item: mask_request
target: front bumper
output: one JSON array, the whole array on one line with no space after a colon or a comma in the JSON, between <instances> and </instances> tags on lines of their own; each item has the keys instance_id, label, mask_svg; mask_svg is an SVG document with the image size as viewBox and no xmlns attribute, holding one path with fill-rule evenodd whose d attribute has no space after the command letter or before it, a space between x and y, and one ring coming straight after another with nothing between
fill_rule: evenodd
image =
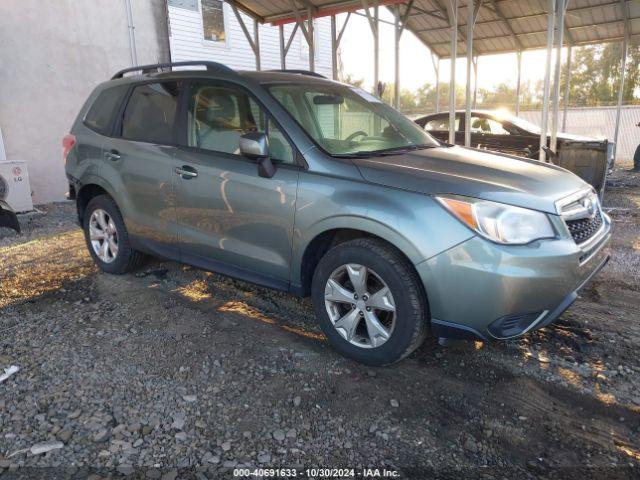
<instances>
[{"instance_id":1,"label":"front bumper","mask_svg":"<svg viewBox=\"0 0 640 480\"><path fill-rule=\"evenodd\" d=\"M438 337L488 340L493 339L503 340L520 336L532 330L548 325L557 319L577 298L579 290L607 263L609 256L605 247L610 238L610 225L607 220L603 234L587 252L579 248L571 238L535 242L525 246L508 246L495 244L479 237L472 238L416 266L426 290L430 308L432 333Z\"/></svg>"}]
</instances>

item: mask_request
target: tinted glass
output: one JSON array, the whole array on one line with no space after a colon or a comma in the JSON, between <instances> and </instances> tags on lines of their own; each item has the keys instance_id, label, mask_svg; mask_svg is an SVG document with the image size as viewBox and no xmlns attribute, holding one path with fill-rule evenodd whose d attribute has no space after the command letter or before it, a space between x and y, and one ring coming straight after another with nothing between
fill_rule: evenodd
<instances>
[{"instance_id":1,"label":"tinted glass","mask_svg":"<svg viewBox=\"0 0 640 480\"><path fill-rule=\"evenodd\" d=\"M288 141L272 120L268 120L268 132L267 131L267 114L244 90L231 86L208 82L193 82L189 97L188 124L188 145L194 147L220 152L239 155L239 144L240 136L248 132L257 131L268 133L270 143L270 152L272 160L287 163L293 163L293 149Z\"/></svg>"},{"instance_id":2,"label":"tinted glass","mask_svg":"<svg viewBox=\"0 0 640 480\"><path fill-rule=\"evenodd\" d=\"M121 102L128 89L128 85L120 86L106 89L99 94L90 108L85 118L85 125L99 133L104 134L111 134L110 129L113 118L121 104Z\"/></svg>"},{"instance_id":3,"label":"tinted glass","mask_svg":"<svg viewBox=\"0 0 640 480\"><path fill-rule=\"evenodd\" d=\"M135 87L125 109L122 124L122 138L160 144L168 144L173 143L173 124L176 112L178 101L179 86L178 82L163 82L165 83L146 84Z\"/></svg>"}]
</instances>

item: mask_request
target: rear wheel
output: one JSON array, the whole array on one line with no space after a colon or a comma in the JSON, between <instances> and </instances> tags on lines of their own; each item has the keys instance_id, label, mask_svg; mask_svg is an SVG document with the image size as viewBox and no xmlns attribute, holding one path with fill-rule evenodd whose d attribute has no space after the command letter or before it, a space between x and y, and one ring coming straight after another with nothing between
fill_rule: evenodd
<instances>
[{"instance_id":1,"label":"rear wheel","mask_svg":"<svg viewBox=\"0 0 640 480\"><path fill-rule=\"evenodd\" d=\"M312 288L312 295L319 324L332 346L345 356L370 365L385 365L393 363L407 356L421 344L426 334L428 311L419 280L411 264L396 250L384 242L376 239L357 239L339 245L328 251L320 261L314 273Z\"/></svg>"},{"instance_id":2,"label":"rear wheel","mask_svg":"<svg viewBox=\"0 0 640 480\"><path fill-rule=\"evenodd\" d=\"M84 212L83 224L86 243L92 258L99 268L108 273L125 273L133 270L139 266L144 258L143 254L131 248L128 234L121 214L113 199L107 195L99 195L90 200Z\"/></svg>"}]
</instances>

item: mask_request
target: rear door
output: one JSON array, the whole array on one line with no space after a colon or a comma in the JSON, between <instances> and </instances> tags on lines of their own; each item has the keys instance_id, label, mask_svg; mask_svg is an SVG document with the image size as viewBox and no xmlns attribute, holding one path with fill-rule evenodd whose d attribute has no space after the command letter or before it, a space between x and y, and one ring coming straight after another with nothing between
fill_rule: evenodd
<instances>
[{"instance_id":1,"label":"rear door","mask_svg":"<svg viewBox=\"0 0 640 480\"><path fill-rule=\"evenodd\" d=\"M99 168L104 158L102 154L103 145L112 133L114 123L131 86L127 84L106 88L97 93L96 98L91 101L91 105L84 116L82 123L72 130L77 140L75 149L77 153L76 157L78 163L70 169L67 164L67 172L79 178L94 175L99 175Z\"/></svg>"},{"instance_id":2,"label":"rear door","mask_svg":"<svg viewBox=\"0 0 640 480\"><path fill-rule=\"evenodd\" d=\"M232 83L206 79L189 82L183 121L186 125L183 139L177 153L177 212L180 249L182 261L208 269L278 288L288 288L295 206L299 169L292 143L258 103L244 88ZM242 134L255 130L268 132L271 158L278 169L272 178L259 177L256 162L241 155L239 151L239 139Z\"/></svg>"},{"instance_id":3,"label":"rear door","mask_svg":"<svg viewBox=\"0 0 640 480\"><path fill-rule=\"evenodd\" d=\"M135 84L114 128L114 137L105 141L103 151L104 158L100 175L108 181L117 194L116 201L122 212L128 231L134 240L149 250L160 255L172 257L177 256L177 230L173 184L174 178L174 127L181 84L178 80Z\"/></svg>"}]
</instances>

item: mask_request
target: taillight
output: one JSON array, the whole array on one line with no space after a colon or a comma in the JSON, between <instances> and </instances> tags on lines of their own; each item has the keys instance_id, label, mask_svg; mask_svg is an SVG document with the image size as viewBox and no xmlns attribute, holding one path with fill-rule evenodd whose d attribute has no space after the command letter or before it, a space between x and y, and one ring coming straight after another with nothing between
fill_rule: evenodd
<instances>
[{"instance_id":1,"label":"taillight","mask_svg":"<svg viewBox=\"0 0 640 480\"><path fill-rule=\"evenodd\" d=\"M67 157L71 149L73 148L77 141L75 135L69 134L63 138L62 143L62 159L66 166L67 161Z\"/></svg>"}]
</instances>

